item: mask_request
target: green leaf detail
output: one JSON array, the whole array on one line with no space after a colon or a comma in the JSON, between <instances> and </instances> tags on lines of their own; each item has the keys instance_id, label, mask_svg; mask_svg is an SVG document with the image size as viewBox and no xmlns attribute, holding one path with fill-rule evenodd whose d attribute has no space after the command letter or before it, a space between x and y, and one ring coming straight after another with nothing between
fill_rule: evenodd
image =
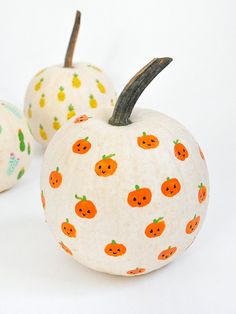
<instances>
[{"instance_id":1,"label":"green leaf detail","mask_svg":"<svg viewBox=\"0 0 236 314\"><path fill-rule=\"evenodd\" d=\"M135 189L138 190L140 189L140 186L139 185L135 185Z\"/></svg>"}]
</instances>

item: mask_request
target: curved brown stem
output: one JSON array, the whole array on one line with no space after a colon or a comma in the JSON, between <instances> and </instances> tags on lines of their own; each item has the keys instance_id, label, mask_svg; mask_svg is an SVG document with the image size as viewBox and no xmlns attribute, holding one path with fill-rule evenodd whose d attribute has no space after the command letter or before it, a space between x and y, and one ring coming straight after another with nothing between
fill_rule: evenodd
<instances>
[{"instance_id":1,"label":"curved brown stem","mask_svg":"<svg viewBox=\"0 0 236 314\"><path fill-rule=\"evenodd\" d=\"M109 121L109 124L116 126L124 126L132 123L130 120L131 113L138 99L142 93L149 84L173 59L166 57L164 58L155 58L144 67L130 80L121 93L116 103L112 116Z\"/></svg>"},{"instance_id":2,"label":"curved brown stem","mask_svg":"<svg viewBox=\"0 0 236 314\"><path fill-rule=\"evenodd\" d=\"M73 56L77 39L79 31L80 25L81 16L81 12L80 11L76 11L76 15L74 25L70 39L66 54L64 63L64 67L68 68L72 68L73 66Z\"/></svg>"}]
</instances>

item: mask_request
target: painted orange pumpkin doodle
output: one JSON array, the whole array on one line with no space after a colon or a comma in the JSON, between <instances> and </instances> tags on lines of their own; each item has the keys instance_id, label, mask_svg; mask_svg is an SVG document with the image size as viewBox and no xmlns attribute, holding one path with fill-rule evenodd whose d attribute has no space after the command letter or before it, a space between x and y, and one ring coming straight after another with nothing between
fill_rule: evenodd
<instances>
[{"instance_id":1,"label":"painted orange pumpkin doodle","mask_svg":"<svg viewBox=\"0 0 236 314\"><path fill-rule=\"evenodd\" d=\"M128 203L131 207L143 207L147 205L151 202L152 196L151 190L148 188L145 187L141 189L139 185L135 185L135 190L130 192L127 199Z\"/></svg>"},{"instance_id":2,"label":"painted orange pumpkin doodle","mask_svg":"<svg viewBox=\"0 0 236 314\"><path fill-rule=\"evenodd\" d=\"M61 229L63 233L69 237L71 237L75 238L76 236L76 229L70 222L69 224L69 220L70 219L66 218L66 221L61 224Z\"/></svg>"},{"instance_id":3,"label":"painted orange pumpkin doodle","mask_svg":"<svg viewBox=\"0 0 236 314\"><path fill-rule=\"evenodd\" d=\"M154 238L160 236L164 232L166 225L164 219L163 221L163 217L159 217L158 219L154 219L153 222L148 225L145 230L145 235L150 238Z\"/></svg>"},{"instance_id":4,"label":"painted orange pumpkin doodle","mask_svg":"<svg viewBox=\"0 0 236 314\"><path fill-rule=\"evenodd\" d=\"M162 184L161 189L162 193L167 197L172 197L179 193L181 189L181 185L177 178L170 178L168 177L166 181Z\"/></svg>"},{"instance_id":5,"label":"painted orange pumpkin doodle","mask_svg":"<svg viewBox=\"0 0 236 314\"><path fill-rule=\"evenodd\" d=\"M77 117L76 117L74 121L75 124L83 122L89 120L87 119L91 118L86 115L82 115Z\"/></svg>"},{"instance_id":6,"label":"painted orange pumpkin doodle","mask_svg":"<svg viewBox=\"0 0 236 314\"><path fill-rule=\"evenodd\" d=\"M200 203L204 202L206 200L207 194L207 189L205 185L202 184L204 183L200 183L198 186L199 189L198 194L198 199Z\"/></svg>"},{"instance_id":7,"label":"painted orange pumpkin doodle","mask_svg":"<svg viewBox=\"0 0 236 314\"><path fill-rule=\"evenodd\" d=\"M184 161L187 157L188 159L189 154L187 148L181 143L180 143L178 139L172 142L176 145L174 145L174 151L176 158L182 161Z\"/></svg>"},{"instance_id":8,"label":"painted orange pumpkin doodle","mask_svg":"<svg viewBox=\"0 0 236 314\"><path fill-rule=\"evenodd\" d=\"M189 234L193 233L197 228L200 222L200 216L196 216L196 213L194 217L194 218L188 222L188 224L186 226L186 233Z\"/></svg>"},{"instance_id":9,"label":"painted orange pumpkin doodle","mask_svg":"<svg viewBox=\"0 0 236 314\"><path fill-rule=\"evenodd\" d=\"M85 139L80 139L75 142L72 147L72 151L77 154L83 154L87 153L90 149L91 147L91 143L88 141L88 137L83 138Z\"/></svg>"},{"instance_id":10,"label":"painted orange pumpkin doodle","mask_svg":"<svg viewBox=\"0 0 236 314\"><path fill-rule=\"evenodd\" d=\"M67 253L71 255L73 255L72 251L61 241L60 243L59 241L59 244L63 250Z\"/></svg>"},{"instance_id":11,"label":"painted orange pumpkin doodle","mask_svg":"<svg viewBox=\"0 0 236 314\"><path fill-rule=\"evenodd\" d=\"M115 257L120 256L121 256L126 253L126 247L122 244L118 243L117 244L115 240L112 240L111 243L107 244L104 250L107 255Z\"/></svg>"},{"instance_id":12,"label":"painted orange pumpkin doodle","mask_svg":"<svg viewBox=\"0 0 236 314\"><path fill-rule=\"evenodd\" d=\"M43 209L47 208L46 207L46 204L45 197L42 189L41 194L41 201Z\"/></svg>"},{"instance_id":13,"label":"painted orange pumpkin doodle","mask_svg":"<svg viewBox=\"0 0 236 314\"><path fill-rule=\"evenodd\" d=\"M49 182L52 188L57 188L61 185L62 181L62 176L60 172L59 171L59 167L57 167L56 170L51 172L49 178Z\"/></svg>"},{"instance_id":14,"label":"painted orange pumpkin doodle","mask_svg":"<svg viewBox=\"0 0 236 314\"><path fill-rule=\"evenodd\" d=\"M157 137L153 135L147 135L144 131L142 136L137 138L137 142L140 147L144 149L150 149L157 148L159 145L159 141Z\"/></svg>"},{"instance_id":15,"label":"painted orange pumpkin doodle","mask_svg":"<svg viewBox=\"0 0 236 314\"><path fill-rule=\"evenodd\" d=\"M96 163L95 167L95 171L98 176L107 177L114 174L117 168L117 162L110 157L116 156L114 155L116 154L111 154L109 155L103 155L101 160Z\"/></svg>"},{"instance_id":16,"label":"painted orange pumpkin doodle","mask_svg":"<svg viewBox=\"0 0 236 314\"><path fill-rule=\"evenodd\" d=\"M83 197L77 197L79 196L75 195L75 198L79 200L79 201L75 206L75 211L78 216L82 218L86 218L90 219L95 217L94 216L98 213L97 212L96 208L93 202L89 200L88 201L85 195L81 196Z\"/></svg>"},{"instance_id":17,"label":"painted orange pumpkin doodle","mask_svg":"<svg viewBox=\"0 0 236 314\"><path fill-rule=\"evenodd\" d=\"M145 272L147 270L144 268L138 268L137 266L137 268L130 270L126 273L129 275L138 275Z\"/></svg>"},{"instance_id":18,"label":"painted orange pumpkin doodle","mask_svg":"<svg viewBox=\"0 0 236 314\"><path fill-rule=\"evenodd\" d=\"M158 256L158 260L165 260L169 258L174 254L176 253L177 249L178 248L169 246L167 249L162 251Z\"/></svg>"}]
</instances>

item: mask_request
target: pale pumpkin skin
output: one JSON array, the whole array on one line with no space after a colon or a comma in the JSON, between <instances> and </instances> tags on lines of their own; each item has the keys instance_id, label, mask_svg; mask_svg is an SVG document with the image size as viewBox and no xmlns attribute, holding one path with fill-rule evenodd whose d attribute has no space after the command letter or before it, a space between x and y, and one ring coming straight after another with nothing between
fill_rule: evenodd
<instances>
[{"instance_id":1,"label":"pale pumpkin skin","mask_svg":"<svg viewBox=\"0 0 236 314\"><path fill-rule=\"evenodd\" d=\"M26 121L23 114L15 107L7 102L3 101L0 101L0 175L0 192L8 189L16 184L22 177L27 170L31 161L32 156L33 144L33 139L31 135Z\"/></svg>"},{"instance_id":2,"label":"pale pumpkin skin","mask_svg":"<svg viewBox=\"0 0 236 314\"><path fill-rule=\"evenodd\" d=\"M73 123L74 118L62 128L54 137L46 150L41 175L41 188L44 194L46 203L45 212L47 222L53 233L58 243L62 243L71 251L74 258L82 264L95 270L117 275L130 276L145 274L162 267L172 261L189 247L194 240L203 223L208 205L209 190L208 173L206 163L201 156L198 144L192 136L181 124L169 117L156 111L143 109L135 109L132 115L132 124L125 126L114 126L107 124L111 113L105 109L97 118L91 118L81 123ZM135 184L150 189L152 194L151 202L143 207L133 207L128 204L127 199L129 192L135 190ZM97 210L96 215L91 219L80 218L75 211L76 200L75 195L84 195L93 202ZM113 174L106 177L98 176L95 171L95 165L103 155L116 154L111 158L117 162L117 168ZM161 188L167 177L178 179L181 185L181 191L172 197L167 197L162 193ZM145 235L146 226L162 216L165 223L165 229L161 236L150 238ZM143 133L155 135L159 141L158 147L151 149L143 149L137 144L137 140ZM74 154L71 147L76 141L87 137L92 146L86 154ZM110 256L103 250L113 240L126 247L126 252L120 256ZM49 174L58 166L63 179L59 188L53 190L49 183ZM188 150L188 158L182 161L175 157L174 142L177 138ZM77 238L69 238L61 230L61 225L67 218L77 231ZM200 217L200 224L192 234L186 234L186 226L195 214ZM200 203L198 199L198 186L201 182L206 186L207 196L204 202ZM172 250L173 255L165 260L157 258L163 250L167 250L169 246L178 248Z\"/></svg>"},{"instance_id":3,"label":"pale pumpkin skin","mask_svg":"<svg viewBox=\"0 0 236 314\"><path fill-rule=\"evenodd\" d=\"M77 63L71 68L66 68L62 66L55 66L49 67L37 73L31 81L27 89L25 97L25 104L24 111L33 135L36 141L46 146L58 129L67 121L74 116L84 113L95 116L100 109L105 108L113 109L116 99L116 94L111 81L104 72L97 67L93 65L85 63Z\"/></svg>"}]
</instances>

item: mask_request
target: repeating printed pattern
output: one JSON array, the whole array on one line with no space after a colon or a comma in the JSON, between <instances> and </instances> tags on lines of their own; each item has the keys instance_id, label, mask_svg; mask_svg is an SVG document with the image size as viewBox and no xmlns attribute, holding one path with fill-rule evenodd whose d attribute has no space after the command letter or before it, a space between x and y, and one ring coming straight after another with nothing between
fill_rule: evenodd
<instances>
[{"instance_id":1,"label":"repeating printed pattern","mask_svg":"<svg viewBox=\"0 0 236 314\"><path fill-rule=\"evenodd\" d=\"M164 143L168 147L171 157L181 170L178 177L168 177L169 173L166 173L166 179L159 186L160 195L156 195L151 183L147 186L136 185L127 189L126 194L126 204L133 212L137 211L137 217L143 216L144 220L148 217L150 217L149 221L143 229L137 224L135 236L145 238L149 241L158 241L163 237L169 237L170 241L166 246L158 249L158 244L155 256L149 256L150 260L155 259L157 268L161 267L163 262L172 260L176 253L184 249L174 242L174 239L170 234L173 223L164 216L158 216L158 209L157 215L152 217L148 216L147 207L153 206L157 199L161 203L161 198L169 200L169 207L166 211L171 211L171 208L175 206L175 200L181 193L180 197L184 197L183 203L189 198L182 195L187 192L184 186L184 181L191 178L183 178L182 172L184 172L184 163L193 163L193 157L203 169L204 174L203 178L207 181L207 170L203 153L195 142L191 139L191 148L183 139L174 139L168 143ZM97 206L96 201L90 198L86 195L72 194L66 196L73 201L73 212L69 208L65 211L69 214L61 222L61 234L59 244L67 253L73 256L76 252L80 250L80 226L75 223L82 219L85 224L94 225L95 231L98 223L96 217L102 214L102 208ZM67 172L67 168L63 166L63 168L56 163L51 170L46 161L45 172L43 171L42 187L41 196L43 207L46 211L46 216L50 216L52 220L54 210L51 198L55 196L52 191L60 190L63 186L69 184ZM105 152L97 162L91 163L87 171L88 175L95 175L99 179L98 184L102 186L111 177L116 176L123 166L121 162L117 159L119 149L117 146L117 151ZM180 234L186 239L191 235L196 233L205 213L208 199L208 188L205 182L200 182L194 188L198 206L205 206L201 215L198 207L192 209L195 213L189 221L186 215L185 222L185 226L173 231ZM72 157L81 156L79 160L81 166L86 159L87 154L95 154L98 147L93 140L93 133L89 134L88 130L86 136L78 137L67 150L66 154ZM157 132L149 133L144 130L140 130L139 135L135 138L129 140L136 143L136 149L148 152L155 151L159 154L163 143ZM116 259L124 258L129 252L130 248L125 241L121 242L119 238L112 239L112 232L103 247L96 247L97 252ZM148 269L147 263L135 265L138 267L124 270L118 274L133 276L146 273L154 269ZM83 115L75 118L68 128L71 128L75 125L83 123L89 120L87 116ZM116 195L118 203L123 207L123 203L119 200L124 198L117 187ZM54 154L59 138L59 134L57 134L57 138L48 151L54 146ZM127 210L123 212L124 217L131 214ZM44 195L48 197L50 204L47 208L47 200ZM111 265L111 269L106 271L115 273ZM80 129L74 132L79 134ZM48 158L52 159L50 152ZM59 156L55 162L60 161ZM106 195L99 196L106 198ZM67 243L68 238L72 239ZM191 244L194 239L191 238ZM135 151L131 153L135 155ZM57 211L61 211L58 207ZM112 265L112 261L108 262ZM75 242L73 245L73 238Z\"/></svg>"},{"instance_id":2,"label":"repeating printed pattern","mask_svg":"<svg viewBox=\"0 0 236 314\"><path fill-rule=\"evenodd\" d=\"M21 179L28 167L29 163L31 159L31 154L32 138L25 120L23 116L17 108L8 103L4 102L0 102L0 169L1 176L0 177L0 192L5 190L9 188L14 185L17 181Z\"/></svg>"},{"instance_id":3,"label":"repeating printed pattern","mask_svg":"<svg viewBox=\"0 0 236 314\"><path fill-rule=\"evenodd\" d=\"M80 63L72 69L60 67L61 66L46 68L36 74L36 75L30 83L26 93L25 102L25 114L35 139L42 144L47 144L56 131L59 130L64 123L80 113L84 112L94 114L98 110L105 107L113 109L116 98L116 94L110 81L104 73L98 68L92 65Z\"/></svg>"}]
</instances>

